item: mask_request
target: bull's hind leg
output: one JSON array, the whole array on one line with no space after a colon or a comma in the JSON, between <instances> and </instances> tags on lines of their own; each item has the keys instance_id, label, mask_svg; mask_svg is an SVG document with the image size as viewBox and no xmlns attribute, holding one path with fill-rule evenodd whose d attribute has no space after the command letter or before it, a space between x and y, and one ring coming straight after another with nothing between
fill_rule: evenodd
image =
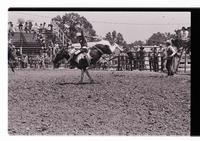
<instances>
[{"instance_id":1,"label":"bull's hind leg","mask_svg":"<svg viewBox=\"0 0 200 141\"><path fill-rule=\"evenodd\" d=\"M84 72L85 72L82 68L81 73L81 81L80 79L79 83L83 83Z\"/></svg>"},{"instance_id":2,"label":"bull's hind leg","mask_svg":"<svg viewBox=\"0 0 200 141\"><path fill-rule=\"evenodd\" d=\"M94 83L94 81L91 77L88 71L89 70L85 70L86 75L87 75L90 80L90 83Z\"/></svg>"}]
</instances>

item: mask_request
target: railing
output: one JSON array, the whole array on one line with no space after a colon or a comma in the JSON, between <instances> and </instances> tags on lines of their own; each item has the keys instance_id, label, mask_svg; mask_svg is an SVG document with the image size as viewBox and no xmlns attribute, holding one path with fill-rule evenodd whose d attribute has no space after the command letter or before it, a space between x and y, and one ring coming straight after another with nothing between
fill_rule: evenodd
<instances>
[{"instance_id":1,"label":"railing","mask_svg":"<svg viewBox=\"0 0 200 141\"><path fill-rule=\"evenodd\" d=\"M52 23L53 27L53 31L59 40L63 45L63 46L67 44L67 39L68 39L64 32L63 31L58 25L56 21L53 21Z\"/></svg>"},{"instance_id":2,"label":"railing","mask_svg":"<svg viewBox=\"0 0 200 141\"><path fill-rule=\"evenodd\" d=\"M134 56L135 58L130 60L127 54L123 53L120 53L117 57L110 62L109 61L109 66L113 68L116 68L118 70L130 70L139 69L139 65L140 59L135 56ZM184 56L182 56L180 60L180 65L178 67L179 70L184 70L184 72L189 71L190 71L191 63L190 56L188 55ZM143 60L144 64L144 69L142 70L150 70L150 64L149 64L150 62L148 54L150 52L146 52L146 55L145 55ZM157 62L158 64L159 70L161 67L161 57L159 54ZM175 65L177 64L178 58L176 57L174 64ZM135 53L137 52L133 52L131 53ZM152 64L154 62L153 60ZM176 66L172 67L175 69L174 67Z\"/></svg>"}]
</instances>

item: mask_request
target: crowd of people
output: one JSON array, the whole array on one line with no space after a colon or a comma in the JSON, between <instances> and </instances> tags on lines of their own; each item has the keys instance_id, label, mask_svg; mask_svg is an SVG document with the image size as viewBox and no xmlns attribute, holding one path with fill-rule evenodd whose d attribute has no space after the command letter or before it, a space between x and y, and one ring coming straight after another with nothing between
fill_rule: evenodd
<instances>
[{"instance_id":1,"label":"crowd of people","mask_svg":"<svg viewBox=\"0 0 200 141\"><path fill-rule=\"evenodd\" d=\"M53 29L53 25L52 24L48 24L48 26L46 26L46 23L40 23L39 27L38 24L30 21L26 21L25 23L21 22L16 26L14 27L13 23L12 22L8 22L8 38L9 42L8 46L14 48L16 47L12 44L12 37L13 37L15 32L27 33L31 33L33 36L33 38L32 39L37 41L41 47L40 53L37 55L32 55L22 54L22 50L19 48L16 49L16 53L18 61L17 66L21 68L25 68L29 66L32 67L39 68L43 67L44 68L50 64L51 60L53 54L57 54L55 53L58 52L59 46L57 43L55 44L52 43L51 45L47 44L46 38L44 34L42 33L52 33Z\"/></svg>"},{"instance_id":2,"label":"crowd of people","mask_svg":"<svg viewBox=\"0 0 200 141\"><path fill-rule=\"evenodd\" d=\"M25 68L29 66L31 68L47 68L52 62L52 58L54 58L57 53L64 47L58 43L48 42L46 40L45 34L42 33L45 33L52 32L53 28L53 24L48 24L48 28L46 27L46 23L42 23L38 26L36 22L33 26L33 22L25 22L24 24L20 23L19 22L18 29L20 32L29 33L33 33L33 39L37 40L39 43L41 47L41 49L40 53L36 56L29 56L24 54L23 55L21 50L19 49L16 50L16 53L19 59L19 63L18 66L22 68ZM160 44L158 49L156 46L151 48L150 52L145 51L143 46L134 48L134 52L132 52L132 57L131 57L133 68L134 69L145 70L146 66L145 59L148 58L149 66L150 71L153 71L158 72L159 70L164 71L164 68L166 68L168 72L168 75L173 75L172 67L173 59L176 53L176 49L172 46L172 42L168 40L165 44ZM81 45L81 52L86 53L87 51L87 42L85 37L83 31L76 36L78 40ZM180 37L183 42L188 42L189 37L189 32L183 27L180 33ZM15 31L12 22L9 22L8 31L9 36L13 36L13 35ZM69 60L65 61L70 62L73 57L75 53L75 49L71 49L70 55L71 55ZM104 69L106 65L104 61ZM159 66L159 62L161 62L160 64ZM122 57L121 60L123 59Z\"/></svg>"},{"instance_id":3,"label":"crowd of people","mask_svg":"<svg viewBox=\"0 0 200 141\"><path fill-rule=\"evenodd\" d=\"M158 47L156 46L151 47L150 50L151 51L146 51L144 47L142 46L138 47L134 47L134 50L130 52L126 53L128 54L128 56L125 54L121 56L120 54L120 57L118 61L119 62L121 62L121 65L124 66L127 64L127 63L132 65L130 69L130 66L129 69L137 70L135 69L141 70L145 70L150 69L148 70L158 72L159 70L163 71L164 67L164 58L165 54L164 45L160 44L158 49ZM148 62L149 69L148 67L147 69L147 63L144 62ZM126 57L130 58L129 59L129 61L127 61ZM159 66L159 62L161 62L160 64ZM124 71L126 68L125 66ZM159 67L160 65L160 69ZM122 71L122 68L121 69Z\"/></svg>"},{"instance_id":4,"label":"crowd of people","mask_svg":"<svg viewBox=\"0 0 200 141\"><path fill-rule=\"evenodd\" d=\"M14 28L14 24L10 21L9 23L8 21L8 32L9 36L13 36L14 34L14 32L19 32L30 33L34 33L35 35L39 33L42 34L40 33L48 32L52 32L53 28L53 25L51 23L47 25L44 21L44 23L40 23L39 26L37 22L34 23L30 21L26 21L25 23L21 22L17 25Z\"/></svg>"}]
</instances>

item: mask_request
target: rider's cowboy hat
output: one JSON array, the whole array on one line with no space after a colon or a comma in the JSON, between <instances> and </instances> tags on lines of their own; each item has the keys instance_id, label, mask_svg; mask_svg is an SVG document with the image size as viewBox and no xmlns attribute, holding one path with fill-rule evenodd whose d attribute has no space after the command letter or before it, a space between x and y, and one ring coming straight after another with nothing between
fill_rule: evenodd
<instances>
[{"instance_id":1,"label":"rider's cowboy hat","mask_svg":"<svg viewBox=\"0 0 200 141\"><path fill-rule=\"evenodd\" d=\"M167 44L171 45L171 41L169 40L167 40L166 43Z\"/></svg>"}]
</instances>

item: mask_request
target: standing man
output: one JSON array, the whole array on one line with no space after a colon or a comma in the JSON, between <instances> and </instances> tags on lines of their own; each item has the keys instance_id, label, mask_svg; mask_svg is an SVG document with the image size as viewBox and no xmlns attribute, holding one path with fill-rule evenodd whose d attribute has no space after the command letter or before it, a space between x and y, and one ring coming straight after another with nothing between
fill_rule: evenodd
<instances>
[{"instance_id":1,"label":"standing man","mask_svg":"<svg viewBox=\"0 0 200 141\"><path fill-rule=\"evenodd\" d=\"M188 26L187 30L185 27L182 27L182 31L180 33L182 42L182 46L186 49L187 53L188 53L192 52L189 50L191 49L190 44L190 35L191 37L189 30L190 32L190 28Z\"/></svg>"},{"instance_id":2,"label":"standing man","mask_svg":"<svg viewBox=\"0 0 200 141\"><path fill-rule=\"evenodd\" d=\"M27 34L28 32L28 22L25 22L24 32L25 31Z\"/></svg>"},{"instance_id":3,"label":"standing man","mask_svg":"<svg viewBox=\"0 0 200 141\"><path fill-rule=\"evenodd\" d=\"M23 29L23 23L21 21L18 26L19 28L20 33Z\"/></svg>"},{"instance_id":4,"label":"standing man","mask_svg":"<svg viewBox=\"0 0 200 141\"><path fill-rule=\"evenodd\" d=\"M159 69L158 60L158 55L157 48L155 46L153 49L153 69L156 73Z\"/></svg>"},{"instance_id":5,"label":"standing man","mask_svg":"<svg viewBox=\"0 0 200 141\"><path fill-rule=\"evenodd\" d=\"M139 61L140 57L139 54L138 46L135 48L136 56L135 66L137 66L134 68L139 69Z\"/></svg>"},{"instance_id":6,"label":"standing man","mask_svg":"<svg viewBox=\"0 0 200 141\"><path fill-rule=\"evenodd\" d=\"M163 73L164 69L165 57L165 50L162 44L160 44L159 47L160 47L158 52L160 57L161 63L161 70Z\"/></svg>"},{"instance_id":7,"label":"standing man","mask_svg":"<svg viewBox=\"0 0 200 141\"><path fill-rule=\"evenodd\" d=\"M144 47L141 46L139 52L139 68L140 72L142 70L144 70L145 66L145 59L144 61L145 57L145 54Z\"/></svg>"},{"instance_id":8,"label":"standing man","mask_svg":"<svg viewBox=\"0 0 200 141\"><path fill-rule=\"evenodd\" d=\"M189 40L189 33L185 27L182 27L182 29L180 33L181 37L181 40L184 42L188 42Z\"/></svg>"},{"instance_id":9,"label":"standing man","mask_svg":"<svg viewBox=\"0 0 200 141\"><path fill-rule=\"evenodd\" d=\"M182 27L182 29L180 33L181 40L182 44L182 47L186 48L188 44L189 40L189 33L185 27Z\"/></svg>"},{"instance_id":10,"label":"standing man","mask_svg":"<svg viewBox=\"0 0 200 141\"><path fill-rule=\"evenodd\" d=\"M14 23L10 22L8 24L8 36L10 39L13 35L14 37L14 31L13 24Z\"/></svg>"},{"instance_id":11,"label":"standing man","mask_svg":"<svg viewBox=\"0 0 200 141\"><path fill-rule=\"evenodd\" d=\"M153 69L153 48L151 48L149 54L148 52L149 64L149 68L151 72Z\"/></svg>"},{"instance_id":12,"label":"standing man","mask_svg":"<svg viewBox=\"0 0 200 141\"><path fill-rule=\"evenodd\" d=\"M166 52L167 58L166 67L168 72L168 76L173 75L174 75L174 73L172 69L174 56L176 53L175 49L173 48L170 40L167 40L166 43Z\"/></svg>"},{"instance_id":13,"label":"standing man","mask_svg":"<svg viewBox=\"0 0 200 141\"><path fill-rule=\"evenodd\" d=\"M31 20L28 24L28 29L29 33L31 33L33 24L32 24Z\"/></svg>"}]
</instances>

